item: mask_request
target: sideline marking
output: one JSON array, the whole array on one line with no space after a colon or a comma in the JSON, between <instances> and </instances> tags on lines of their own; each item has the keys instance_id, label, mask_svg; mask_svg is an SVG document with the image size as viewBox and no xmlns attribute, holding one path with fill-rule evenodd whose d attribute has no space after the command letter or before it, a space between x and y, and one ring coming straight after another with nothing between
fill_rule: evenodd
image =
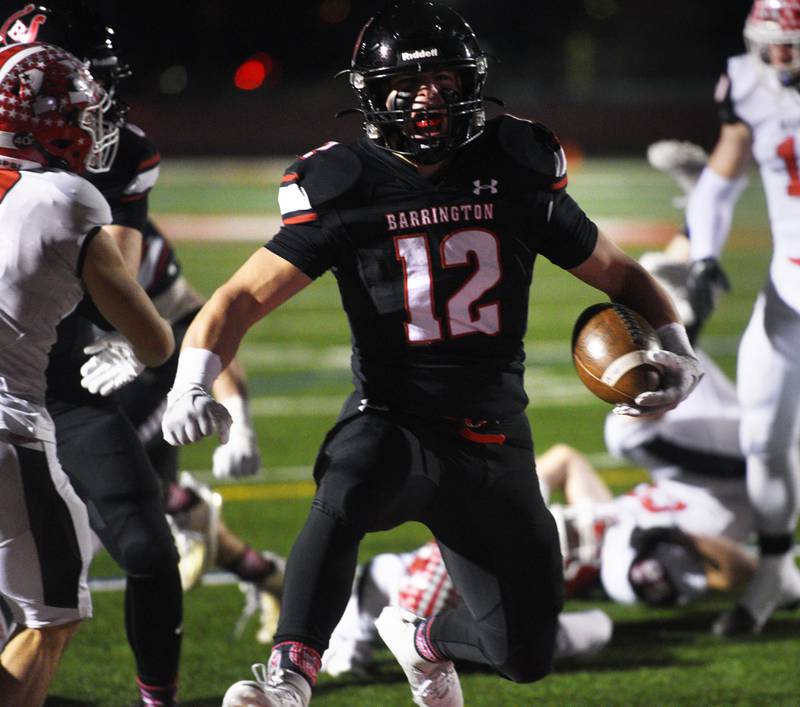
<instances>
[{"instance_id":1,"label":"sideline marking","mask_svg":"<svg viewBox=\"0 0 800 707\"><path fill-rule=\"evenodd\" d=\"M299 500L313 497L316 487L314 481L298 481L293 482L245 484L226 484L214 486L214 490L218 492L226 502L234 502L269 500ZM600 470L601 477L608 483L614 485L623 485L627 484L631 486L650 479L645 470L630 468L615 468L611 469Z\"/></svg>"},{"instance_id":2,"label":"sideline marking","mask_svg":"<svg viewBox=\"0 0 800 707\"><path fill-rule=\"evenodd\" d=\"M231 502L263 500L295 500L313 497L316 487L314 481L300 481L296 482L267 484L252 484L222 485L214 487L215 491L219 492L224 501Z\"/></svg>"}]
</instances>

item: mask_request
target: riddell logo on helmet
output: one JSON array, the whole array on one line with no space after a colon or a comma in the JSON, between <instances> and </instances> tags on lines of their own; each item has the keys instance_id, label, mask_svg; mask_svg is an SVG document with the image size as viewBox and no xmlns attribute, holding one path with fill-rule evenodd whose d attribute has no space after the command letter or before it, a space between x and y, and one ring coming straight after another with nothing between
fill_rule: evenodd
<instances>
[{"instance_id":1,"label":"riddell logo on helmet","mask_svg":"<svg viewBox=\"0 0 800 707\"><path fill-rule=\"evenodd\" d=\"M411 51L400 52L401 60L406 61L411 61L421 59L436 57L438 56L438 49L434 48L422 49Z\"/></svg>"}]
</instances>

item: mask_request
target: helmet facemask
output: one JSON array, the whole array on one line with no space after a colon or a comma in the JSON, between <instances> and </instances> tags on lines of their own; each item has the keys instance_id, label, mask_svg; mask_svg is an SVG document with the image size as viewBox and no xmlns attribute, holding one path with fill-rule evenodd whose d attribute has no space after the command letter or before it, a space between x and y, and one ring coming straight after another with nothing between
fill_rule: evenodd
<instances>
[{"instance_id":1,"label":"helmet facemask","mask_svg":"<svg viewBox=\"0 0 800 707\"><path fill-rule=\"evenodd\" d=\"M111 98L105 90L98 86L103 95L100 102L82 109L78 122L79 126L92 136L93 144L86 165L86 171L93 173L104 173L108 171L113 163L119 144L119 128L116 122L109 120L107 116L112 106Z\"/></svg>"},{"instance_id":2,"label":"helmet facemask","mask_svg":"<svg viewBox=\"0 0 800 707\"><path fill-rule=\"evenodd\" d=\"M478 136L484 128L485 118L482 102L482 92L486 74L486 58L481 56L475 60L438 64L419 64L415 67L386 71L363 73L351 71L350 80L360 99L364 116L364 125L367 135L378 146L409 158L420 164L433 164L441 161L452 151L466 144ZM416 102L418 92L423 84L436 86L428 91L439 96L426 106ZM439 73L454 76L453 81L440 86L434 77Z\"/></svg>"}]
</instances>

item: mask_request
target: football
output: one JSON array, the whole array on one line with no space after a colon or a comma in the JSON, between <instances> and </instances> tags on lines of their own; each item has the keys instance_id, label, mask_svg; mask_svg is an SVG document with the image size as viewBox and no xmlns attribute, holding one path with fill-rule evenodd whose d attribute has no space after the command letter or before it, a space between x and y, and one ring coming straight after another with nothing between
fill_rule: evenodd
<instances>
[{"instance_id":1,"label":"football","mask_svg":"<svg viewBox=\"0 0 800 707\"><path fill-rule=\"evenodd\" d=\"M572 356L578 375L588 389L599 398L610 403L632 403L640 393L659 389L660 375L658 367L647 361L647 352L660 348L658 336L651 325L638 313L620 304L608 302L591 305L580 314L574 326L572 340Z\"/></svg>"}]
</instances>

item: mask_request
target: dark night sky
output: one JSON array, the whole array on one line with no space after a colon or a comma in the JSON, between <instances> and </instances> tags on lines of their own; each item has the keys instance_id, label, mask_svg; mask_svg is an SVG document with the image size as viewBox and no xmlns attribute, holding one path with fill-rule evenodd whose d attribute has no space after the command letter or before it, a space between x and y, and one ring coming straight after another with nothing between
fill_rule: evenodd
<instances>
[{"instance_id":1,"label":"dark night sky","mask_svg":"<svg viewBox=\"0 0 800 707\"><path fill-rule=\"evenodd\" d=\"M121 90L132 106L131 118L147 129L165 152L237 154L302 151L324 139L346 139L359 129L357 119L333 121L331 115L356 103L345 78L333 79L335 72L348 66L356 36L366 20L383 4L383 0L289 0L257 2L188 2L181 0L89 0L117 31L121 53L135 71ZM510 112L544 121L593 151L639 151L646 142L669 134L706 143L715 137L718 125L710 95L726 56L743 51L742 30L751 0L673 0L669 3L652 3L641 0L443 0L470 21L484 49L492 56L486 93L504 98ZM241 91L234 86L235 69L251 57L268 55L272 72L256 90ZM0 7L17 9L25 0L0 0Z\"/></svg>"},{"instance_id":2,"label":"dark night sky","mask_svg":"<svg viewBox=\"0 0 800 707\"><path fill-rule=\"evenodd\" d=\"M614 81L647 82L692 80L716 75L724 56L742 49L741 31L750 0L674 0L669 3L651 3L640 0L564 0L545 2L514 0L452 0L448 2L469 20L485 47L502 62L494 68L506 78L527 78L546 90L559 93L581 63L591 64L590 80L583 87ZM346 66L358 30L373 11L383 3L379 0L300 0L284 2L132 2L128 0L104 0L98 4L118 30L121 46L138 72L129 89L144 93L157 91L157 78L168 67L182 64L188 71L186 91L197 92L230 83L235 66L256 51L267 52L279 65L280 82L301 82L328 78L335 71Z\"/></svg>"}]
</instances>

